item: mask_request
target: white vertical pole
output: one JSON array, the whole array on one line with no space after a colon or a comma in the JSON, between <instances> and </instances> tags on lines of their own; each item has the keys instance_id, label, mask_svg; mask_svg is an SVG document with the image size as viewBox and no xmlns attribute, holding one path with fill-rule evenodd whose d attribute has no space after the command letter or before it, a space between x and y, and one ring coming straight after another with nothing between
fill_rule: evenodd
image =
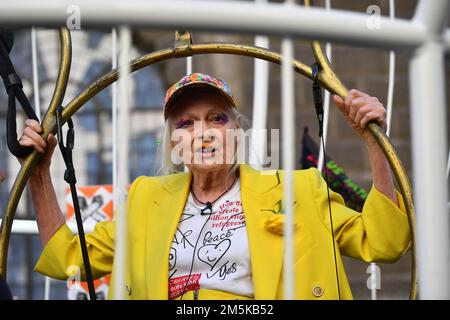
<instances>
[{"instance_id":1,"label":"white vertical pole","mask_svg":"<svg viewBox=\"0 0 450 320\"><path fill-rule=\"evenodd\" d=\"M412 106L411 122L412 134L415 204L417 219L419 287L419 295L421 299L450 299L450 240L448 208L448 186L445 179L447 139L446 122L446 110L445 67L443 45L437 42L431 41L416 51L410 62L410 99Z\"/></svg>"},{"instance_id":2,"label":"white vertical pole","mask_svg":"<svg viewBox=\"0 0 450 320\"><path fill-rule=\"evenodd\" d=\"M194 57L190 56L186 58L186 75L188 75L192 74L193 70L193 58ZM184 172L188 172L189 170L189 169L185 164L184 166Z\"/></svg>"},{"instance_id":3,"label":"white vertical pole","mask_svg":"<svg viewBox=\"0 0 450 320\"><path fill-rule=\"evenodd\" d=\"M194 57L190 56L186 58L186 75L188 75L192 73L193 71L193 58Z\"/></svg>"},{"instance_id":4,"label":"white vertical pole","mask_svg":"<svg viewBox=\"0 0 450 320\"><path fill-rule=\"evenodd\" d=\"M444 45L437 39L445 31L445 23L450 5L449 0L441 0L429 1L419 0L413 21L424 25L428 34L428 41L415 51L410 60L410 76L409 80L410 88L412 141L413 151L413 164L416 218L417 224L417 239L419 294L420 299L450 299L450 231L448 209L448 186L445 178L447 143L446 100Z\"/></svg>"},{"instance_id":5,"label":"white vertical pole","mask_svg":"<svg viewBox=\"0 0 450 320\"><path fill-rule=\"evenodd\" d=\"M295 106L294 102L295 98L294 91L293 43L291 38L283 38L281 45L283 58L281 80L282 118L282 136L283 168L285 172L284 181L284 200L283 205L286 216L286 220L284 236L285 253L284 262L284 299L291 300L295 298L294 249L293 243L294 237L293 223L294 219L293 204L294 200L293 193L293 174L295 159ZM293 1L287 0L285 6L294 6Z\"/></svg>"},{"instance_id":6,"label":"white vertical pole","mask_svg":"<svg viewBox=\"0 0 450 320\"><path fill-rule=\"evenodd\" d=\"M330 98L331 97L330 92L326 90L324 97L324 112L323 133L323 137L324 143L319 143L319 155L317 167L322 172L324 164L324 156L323 144L326 149L327 140L327 136L329 120ZM331 63L332 59L332 48L331 43L327 42L326 45L326 55ZM330 11L331 7L331 0L326 0L325 4L326 10Z\"/></svg>"},{"instance_id":7,"label":"white vertical pole","mask_svg":"<svg viewBox=\"0 0 450 320\"><path fill-rule=\"evenodd\" d=\"M389 137L390 135L392 120L393 101L395 84L395 68L396 56L393 50L389 54L389 76L388 83L387 106L386 105L387 112L387 136ZM377 290L379 289L375 284L382 280L375 279L377 277L382 275L375 272L370 275L375 278L372 284L371 291L371 296L372 300L377 300ZM395 19L395 0L389 0L389 14L391 19ZM377 263L370 263L371 270L377 270Z\"/></svg>"},{"instance_id":8,"label":"white vertical pole","mask_svg":"<svg viewBox=\"0 0 450 320\"><path fill-rule=\"evenodd\" d=\"M118 172L117 176L118 190L118 213L116 221L116 234L115 259L114 268L115 276L114 299L119 300L124 299L125 277L125 266L127 235L126 210L126 190L129 179L128 157L129 153L129 127L130 123L129 108L129 57L131 45L131 32L128 26L121 26L119 38L120 44L119 73L119 89L118 104L119 108L118 119L118 124L121 129L121 133L118 137Z\"/></svg>"},{"instance_id":9,"label":"white vertical pole","mask_svg":"<svg viewBox=\"0 0 450 320\"><path fill-rule=\"evenodd\" d=\"M50 300L51 284L51 278L47 276L45 276L44 294L44 300Z\"/></svg>"},{"instance_id":10,"label":"white vertical pole","mask_svg":"<svg viewBox=\"0 0 450 320\"><path fill-rule=\"evenodd\" d=\"M394 95L395 79L396 55L394 51L390 51L389 58L389 77L388 84L387 107L387 136L390 136L392 119L393 99ZM389 0L390 18L395 20L395 0Z\"/></svg>"},{"instance_id":11,"label":"white vertical pole","mask_svg":"<svg viewBox=\"0 0 450 320\"><path fill-rule=\"evenodd\" d=\"M117 212L118 196L117 173L117 132L118 134L117 125L117 82L114 82L111 87L112 111L112 173L113 195L113 206L115 213ZM115 28L113 28L111 33L112 49L112 69L117 68L117 33Z\"/></svg>"},{"instance_id":12,"label":"white vertical pole","mask_svg":"<svg viewBox=\"0 0 450 320\"><path fill-rule=\"evenodd\" d=\"M38 118L41 120L40 96L39 85L38 63L37 62L37 50L36 35L36 31L34 27L32 27L31 30L31 36L32 62L33 84L34 98L35 112Z\"/></svg>"},{"instance_id":13,"label":"white vertical pole","mask_svg":"<svg viewBox=\"0 0 450 320\"><path fill-rule=\"evenodd\" d=\"M447 185L449 184L450 176L450 151L449 149L449 154L448 156L446 176L447 178ZM450 202L448 202L448 212L450 215Z\"/></svg>"},{"instance_id":14,"label":"white vertical pole","mask_svg":"<svg viewBox=\"0 0 450 320\"><path fill-rule=\"evenodd\" d=\"M369 264L369 266L371 281L372 279L371 284L370 290L371 292L371 300L377 300L377 285L378 278L377 280L378 275L376 271L377 269L377 264L373 262Z\"/></svg>"},{"instance_id":15,"label":"white vertical pole","mask_svg":"<svg viewBox=\"0 0 450 320\"><path fill-rule=\"evenodd\" d=\"M447 180L450 178L450 149L449 152L447 166L446 174Z\"/></svg>"},{"instance_id":16,"label":"white vertical pole","mask_svg":"<svg viewBox=\"0 0 450 320\"><path fill-rule=\"evenodd\" d=\"M267 126L268 93L269 77L269 64L266 60L255 59L254 72L254 85L253 104L252 127L250 142L250 146L249 163L255 168L261 170L263 167L266 150L266 137L264 134L264 130ZM268 48L269 46L269 40L267 36L263 36L257 35L255 38L255 46L259 47ZM266 3L268 0L255 0L256 3Z\"/></svg>"},{"instance_id":17,"label":"white vertical pole","mask_svg":"<svg viewBox=\"0 0 450 320\"><path fill-rule=\"evenodd\" d=\"M37 58L37 50L36 31L33 26L31 29L31 43L32 63L33 85L34 104L35 108L35 112L37 117L41 121L40 95L39 84L39 78ZM44 300L50 300L51 284L51 277L45 276L44 296Z\"/></svg>"},{"instance_id":18,"label":"white vertical pole","mask_svg":"<svg viewBox=\"0 0 450 320\"><path fill-rule=\"evenodd\" d=\"M193 56L188 56L186 59L186 75L188 75L192 74L193 70ZM185 171L188 171L188 169L185 165ZM188 1L190 0L185 0Z\"/></svg>"}]
</instances>

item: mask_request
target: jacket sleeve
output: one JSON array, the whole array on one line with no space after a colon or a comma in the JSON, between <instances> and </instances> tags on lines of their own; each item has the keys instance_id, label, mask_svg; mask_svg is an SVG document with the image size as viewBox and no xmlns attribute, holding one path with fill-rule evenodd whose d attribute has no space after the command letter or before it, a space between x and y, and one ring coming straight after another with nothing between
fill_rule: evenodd
<instances>
[{"instance_id":1,"label":"jacket sleeve","mask_svg":"<svg viewBox=\"0 0 450 320\"><path fill-rule=\"evenodd\" d=\"M50 277L62 280L75 277L79 271L80 276L80 280L85 280L85 274L83 261L80 246L79 235L74 235L68 226L65 223L52 237L46 245L35 267L35 271L46 275ZM94 279L99 278L111 272L113 264L115 240L115 222L100 222L96 224L93 232L86 235L86 243L90 262ZM129 191L127 203L127 209L129 207L139 182L144 177L140 177L132 183Z\"/></svg>"},{"instance_id":2,"label":"jacket sleeve","mask_svg":"<svg viewBox=\"0 0 450 320\"><path fill-rule=\"evenodd\" d=\"M410 241L409 225L402 196L396 191L398 206L382 193L372 186L361 213L346 207L342 196L330 190L330 198L333 227L336 241L342 254L351 257L361 259L367 262L395 262L409 249ZM331 230L327 191L327 185L319 171L313 167L310 176L310 180L314 201L321 219L327 229Z\"/></svg>"},{"instance_id":3,"label":"jacket sleeve","mask_svg":"<svg viewBox=\"0 0 450 320\"><path fill-rule=\"evenodd\" d=\"M83 261L80 246L79 236L74 234L65 223L52 237L46 245L35 267L35 271L57 279L64 280L70 277L76 277L79 272L81 280L85 280L85 274ZM99 278L111 272L114 253L114 239L115 227L113 222L99 222L92 233L86 234L86 242L90 262L94 279Z\"/></svg>"}]
</instances>

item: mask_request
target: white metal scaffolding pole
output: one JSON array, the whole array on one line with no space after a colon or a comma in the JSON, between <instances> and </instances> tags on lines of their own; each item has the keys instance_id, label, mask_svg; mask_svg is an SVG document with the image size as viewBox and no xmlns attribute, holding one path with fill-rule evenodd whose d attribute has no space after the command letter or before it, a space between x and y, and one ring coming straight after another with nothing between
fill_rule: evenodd
<instances>
[{"instance_id":1,"label":"white metal scaffolding pole","mask_svg":"<svg viewBox=\"0 0 450 320\"><path fill-rule=\"evenodd\" d=\"M40 96L39 85L39 83L38 62L37 57L37 43L36 38L37 36L35 28L33 28L35 27L31 28L31 37L32 59L33 81L33 89L34 99L35 111L38 118L39 119L41 119Z\"/></svg>"},{"instance_id":2,"label":"white metal scaffolding pole","mask_svg":"<svg viewBox=\"0 0 450 320\"><path fill-rule=\"evenodd\" d=\"M36 220L19 220L15 219L13 223L11 232L12 234L35 235L39 235L39 232ZM72 233L77 234L78 232L77 226L75 222L67 222L68 227L71 229ZM88 225L84 227L85 233L89 233L93 231L94 228ZM3 219L0 219L0 224L2 220Z\"/></svg>"},{"instance_id":3,"label":"white metal scaffolding pole","mask_svg":"<svg viewBox=\"0 0 450 320\"><path fill-rule=\"evenodd\" d=\"M194 57L190 56L186 58L186 75L188 75L192 73L193 71L193 58Z\"/></svg>"},{"instance_id":4,"label":"white metal scaffolding pole","mask_svg":"<svg viewBox=\"0 0 450 320\"><path fill-rule=\"evenodd\" d=\"M322 8L306 8L299 6L287 8L281 4L269 3L256 6L253 2L241 1L170 1L156 0L152 1L130 0L112 5L110 0L78 0L76 3L82 13L83 28L100 27L111 27L119 23L126 23L131 27L144 27L164 29L177 29L195 31L248 33L300 37L307 39L334 41L351 44L389 49L415 49L425 41L427 36L424 26L404 19L396 19L392 21L387 17L379 17L381 28L373 32L367 32L367 14L338 10L327 12ZM66 23L67 15L66 10L68 6L73 4L73 0L39 0L1 0L0 5L0 20L3 26L28 26L32 24L36 26L60 26Z\"/></svg>"},{"instance_id":5,"label":"white metal scaffolding pole","mask_svg":"<svg viewBox=\"0 0 450 320\"><path fill-rule=\"evenodd\" d=\"M254 72L254 85L253 104L252 127L250 148L249 163L255 168L262 171L267 149L267 135L265 134L267 127L268 99L269 71L269 66L268 62L259 59L255 59ZM264 36L255 36L255 46L268 48L269 44L268 38Z\"/></svg>"},{"instance_id":6,"label":"white metal scaffolding pole","mask_svg":"<svg viewBox=\"0 0 450 320\"><path fill-rule=\"evenodd\" d=\"M323 105L324 110L323 133L323 144L319 142L319 154L317 168L321 171L323 170L324 160L324 145L326 149L329 118L330 100L331 94L326 89L324 97L324 107ZM325 53L329 60L332 61L332 48L331 43L327 42L326 45L326 51ZM326 10L329 11L331 8L331 0L326 0L325 5Z\"/></svg>"},{"instance_id":7,"label":"white metal scaffolding pole","mask_svg":"<svg viewBox=\"0 0 450 320\"><path fill-rule=\"evenodd\" d=\"M269 78L269 62L255 58L254 63L254 85L253 104L252 127L250 147L249 163L255 168L260 170L263 169L264 159L266 151L266 136L264 131L267 127L268 92ZM268 48L269 46L269 40L267 36L259 35L255 37L255 46L259 47ZM259 4L268 2L266 0L256 0L255 2Z\"/></svg>"},{"instance_id":8,"label":"white metal scaffolding pole","mask_svg":"<svg viewBox=\"0 0 450 320\"><path fill-rule=\"evenodd\" d=\"M116 224L116 242L115 247L114 270L115 279L113 296L115 300L119 300L124 299L126 258L127 229L126 214L126 191L129 179L129 170L128 166L130 118L129 113L130 108L129 103L129 81L130 79L129 60L131 44L131 33L128 26L121 26L119 34L120 51L119 62L119 75L118 126L121 130L121 134L118 137L118 171L117 175L118 193L118 206Z\"/></svg>"},{"instance_id":9,"label":"white metal scaffolding pole","mask_svg":"<svg viewBox=\"0 0 450 320\"><path fill-rule=\"evenodd\" d=\"M419 298L424 299L450 299L450 241L448 207L448 186L445 179L447 140L446 108L445 65L443 44L436 40L437 36L443 31L445 16L448 12L449 4L447 0L425 1L421 0L418 5L415 20L425 25L430 33L429 41L415 51L410 61L410 85L411 117L415 203L415 207L417 214L417 234L418 244Z\"/></svg>"},{"instance_id":10,"label":"white metal scaffolding pole","mask_svg":"<svg viewBox=\"0 0 450 320\"><path fill-rule=\"evenodd\" d=\"M449 153L448 157L446 174L447 180L450 178L450 151L449 149Z\"/></svg>"},{"instance_id":11,"label":"white metal scaffolding pole","mask_svg":"<svg viewBox=\"0 0 450 320\"><path fill-rule=\"evenodd\" d=\"M395 83L395 69L396 55L394 51L390 51L389 56L389 71L387 100L386 104L387 114L387 120L386 118L387 126L387 136L390 137L391 126L392 122L393 104L394 93ZM370 291L371 289L371 296L372 300L377 300L377 290L381 289L376 285L382 282L378 277L381 277L381 273L376 272L379 268L376 263L371 263L370 266L372 280ZM389 0L389 13L390 19L395 19L395 0Z\"/></svg>"},{"instance_id":12,"label":"white metal scaffolding pole","mask_svg":"<svg viewBox=\"0 0 450 320\"><path fill-rule=\"evenodd\" d=\"M37 51L36 30L33 26L31 29L31 48L32 58L33 90L35 110L36 115L40 121L41 119L40 95L39 84L38 61L37 56ZM49 300L50 298L51 285L51 281L50 277L46 276L45 279L44 296L44 300Z\"/></svg>"},{"instance_id":13,"label":"white metal scaffolding pole","mask_svg":"<svg viewBox=\"0 0 450 320\"><path fill-rule=\"evenodd\" d=\"M190 56L186 57L186 75L189 75L193 73L193 56ZM187 171L187 167L185 165L185 171ZM191 1L189 0L184 0L187 1Z\"/></svg>"},{"instance_id":14,"label":"white metal scaffolding pole","mask_svg":"<svg viewBox=\"0 0 450 320\"><path fill-rule=\"evenodd\" d=\"M284 241L285 253L283 269L284 271L284 299L291 300L295 298L295 281L294 264L295 260L294 243L294 230L293 226L294 218L294 213L293 209L294 197L293 189L294 185L293 176L293 171L295 168L295 104L294 78L294 67L293 65L294 51L293 43L291 38L282 38L281 49L283 57L281 75L281 90L282 114L281 118L282 144L282 157L284 173L284 199L283 203L284 213L286 216L284 230ZM294 8L293 1L286 1L286 8Z\"/></svg>"},{"instance_id":15,"label":"white metal scaffolding pole","mask_svg":"<svg viewBox=\"0 0 450 320\"><path fill-rule=\"evenodd\" d=\"M292 40L285 37L282 41L282 54L283 56L281 89L282 95L282 148L283 168L285 173L284 178L284 202L283 200L284 214L286 215L285 234L285 240L284 238L285 248L284 273L285 299L290 300L294 299L295 288L294 285L294 251L293 242L294 238L293 221L293 204L294 200L293 189L293 174L295 159L295 119L294 96L294 74L292 60L293 62L293 45Z\"/></svg>"},{"instance_id":16,"label":"white metal scaffolding pole","mask_svg":"<svg viewBox=\"0 0 450 320\"><path fill-rule=\"evenodd\" d=\"M446 176L447 178L447 185L449 184L450 178L450 149L449 152L447 164ZM450 201L448 204L448 211L450 215ZM449 187L450 189L450 186Z\"/></svg>"},{"instance_id":17,"label":"white metal scaffolding pole","mask_svg":"<svg viewBox=\"0 0 450 320\"><path fill-rule=\"evenodd\" d=\"M114 216L117 212L118 198L117 172L117 136L118 132L117 127L117 82L113 82L111 86L111 98L112 106L111 104L112 114L112 173L113 195L113 204ZM112 69L117 68L117 33L114 27L111 32L111 45L112 53L111 51L112 58L111 63Z\"/></svg>"},{"instance_id":18,"label":"white metal scaffolding pole","mask_svg":"<svg viewBox=\"0 0 450 320\"><path fill-rule=\"evenodd\" d=\"M395 83L396 53L392 50L389 54L389 77L388 84L387 107L386 105L387 111L387 136L390 136L392 119L393 106L393 102ZM390 19L395 19L395 0L389 0Z\"/></svg>"},{"instance_id":19,"label":"white metal scaffolding pole","mask_svg":"<svg viewBox=\"0 0 450 320\"><path fill-rule=\"evenodd\" d=\"M192 56L188 56L186 59L186 75L188 75L192 74L193 70L193 58ZM189 172L189 168L185 165L184 166L184 172Z\"/></svg>"}]
</instances>

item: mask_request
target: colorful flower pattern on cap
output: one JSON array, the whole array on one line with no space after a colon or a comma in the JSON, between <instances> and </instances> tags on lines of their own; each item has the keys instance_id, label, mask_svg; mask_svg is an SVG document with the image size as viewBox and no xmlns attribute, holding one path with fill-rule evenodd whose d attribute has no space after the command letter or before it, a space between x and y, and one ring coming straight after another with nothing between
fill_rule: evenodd
<instances>
[{"instance_id":1,"label":"colorful flower pattern on cap","mask_svg":"<svg viewBox=\"0 0 450 320\"><path fill-rule=\"evenodd\" d=\"M164 102L164 108L163 112L165 115L166 111L167 105L170 100L174 94L184 87L189 86L195 84L204 84L213 86L221 91L230 98L231 101L234 101L233 96L231 90L227 84L223 81L215 78L209 75L201 73L192 73L192 74L185 76L173 85L167 90Z\"/></svg>"}]
</instances>

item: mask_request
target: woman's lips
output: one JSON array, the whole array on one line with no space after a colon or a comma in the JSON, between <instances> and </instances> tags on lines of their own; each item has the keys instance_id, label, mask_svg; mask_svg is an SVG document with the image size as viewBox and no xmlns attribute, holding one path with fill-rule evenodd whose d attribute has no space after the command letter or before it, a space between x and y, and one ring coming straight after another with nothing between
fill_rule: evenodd
<instances>
[{"instance_id":1,"label":"woman's lips","mask_svg":"<svg viewBox=\"0 0 450 320\"><path fill-rule=\"evenodd\" d=\"M201 147L203 148L198 148L196 151L196 153L200 153L204 156L213 156L215 154L216 150L216 148L214 147Z\"/></svg>"},{"instance_id":2,"label":"woman's lips","mask_svg":"<svg viewBox=\"0 0 450 320\"><path fill-rule=\"evenodd\" d=\"M206 147L202 146L201 148L196 149L196 152L207 153L214 152L216 151L215 147L210 147L212 146Z\"/></svg>"}]
</instances>

